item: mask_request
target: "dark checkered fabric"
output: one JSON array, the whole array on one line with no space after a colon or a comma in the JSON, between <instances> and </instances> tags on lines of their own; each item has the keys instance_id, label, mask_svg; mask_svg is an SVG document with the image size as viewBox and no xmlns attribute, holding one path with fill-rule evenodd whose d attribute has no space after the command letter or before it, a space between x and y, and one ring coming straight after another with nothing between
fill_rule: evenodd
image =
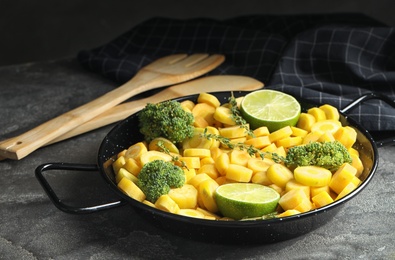
<instances>
[{"instance_id":1,"label":"dark checkered fabric","mask_svg":"<svg viewBox=\"0 0 395 260\"><path fill-rule=\"evenodd\" d=\"M273 16L262 15L239 17L222 21L211 19L196 19L180 20L165 18L153 18L142 23L105 45L92 50L79 52L78 58L83 66L121 83L130 79L141 67L158 58L172 53L219 53L225 55L226 61L219 67L208 74L214 75L223 74L245 75L253 77L265 83L266 88L277 89L293 95L298 98L302 97L316 103L328 103L341 108L364 93L379 92L395 99L395 30L365 16L357 14L341 14L339 15L319 15ZM395 130L395 109L383 101L373 100L365 103L349 113L353 117L369 130Z\"/></svg>"}]
</instances>

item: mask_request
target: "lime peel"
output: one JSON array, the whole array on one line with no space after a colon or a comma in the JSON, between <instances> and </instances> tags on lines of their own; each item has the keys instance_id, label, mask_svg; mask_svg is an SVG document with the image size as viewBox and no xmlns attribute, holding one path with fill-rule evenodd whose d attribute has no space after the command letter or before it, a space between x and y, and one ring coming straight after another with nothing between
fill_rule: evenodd
<instances>
[{"instance_id":1,"label":"lime peel","mask_svg":"<svg viewBox=\"0 0 395 260\"><path fill-rule=\"evenodd\" d=\"M223 216L238 220L245 218L261 217L270 213L274 212L277 207L278 202L280 198L280 194L272 188L263 185L251 183L230 183L219 186L216 190L215 198L219 210Z\"/></svg>"},{"instance_id":2,"label":"lime peel","mask_svg":"<svg viewBox=\"0 0 395 260\"><path fill-rule=\"evenodd\" d=\"M301 107L298 101L292 96L282 92L274 90L265 89L263 90L255 91L248 94L242 100L240 107L241 114L246 121L250 124L251 129L255 129L266 125L271 133L272 132L286 126L295 126L301 112Z\"/></svg>"}]
</instances>

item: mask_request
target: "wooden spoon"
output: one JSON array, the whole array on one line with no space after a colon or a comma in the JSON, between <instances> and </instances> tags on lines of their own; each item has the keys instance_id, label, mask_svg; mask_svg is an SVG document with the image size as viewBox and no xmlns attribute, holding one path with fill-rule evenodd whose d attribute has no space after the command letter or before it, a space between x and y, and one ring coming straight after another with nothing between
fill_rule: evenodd
<instances>
[{"instance_id":1,"label":"wooden spoon","mask_svg":"<svg viewBox=\"0 0 395 260\"><path fill-rule=\"evenodd\" d=\"M87 122L82 124L50 142L49 144L61 141L90 131L118 121L122 120L144 108L147 103L156 103L175 98L204 92L235 91L250 91L262 88L264 84L262 82L246 76L224 75L219 75L217 76L209 76L173 86L146 98L128 102L118 105L101 114Z\"/></svg>"},{"instance_id":2,"label":"wooden spoon","mask_svg":"<svg viewBox=\"0 0 395 260\"><path fill-rule=\"evenodd\" d=\"M86 104L74 109L47 122L19 136L7 140L0 143L0 155L7 158L19 160L54 139L64 134L79 125L84 123L115 106L135 95L149 90L182 82L198 77L210 71L220 65L225 59L223 55L194 54L189 56L185 54L177 54L161 58L144 67L130 80L121 86L94 100Z\"/></svg>"}]
</instances>

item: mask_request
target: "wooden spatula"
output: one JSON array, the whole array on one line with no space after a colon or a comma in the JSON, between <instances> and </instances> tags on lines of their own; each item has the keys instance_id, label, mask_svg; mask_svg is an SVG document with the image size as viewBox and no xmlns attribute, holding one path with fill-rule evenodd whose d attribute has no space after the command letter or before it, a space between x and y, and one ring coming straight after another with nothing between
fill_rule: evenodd
<instances>
[{"instance_id":1,"label":"wooden spatula","mask_svg":"<svg viewBox=\"0 0 395 260\"><path fill-rule=\"evenodd\" d=\"M151 89L180 83L200 76L210 71L220 65L224 60L224 55L218 55L196 54L189 56L185 54L175 54L159 59L144 67L130 80L121 86L94 100L86 104L72 110L49 121L19 136L7 140L0 143L0 155L7 158L19 160L37 149L81 124L82 124L126 100L133 96Z\"/></svg>"},{"instance_id":2,"label":"wooden spatula","mask_svg":"<svg viewBox=\"0 0 395 260\"><path fill-rule=\"evenodd\" d=\"M162 91L143 99L127 102L116 106L101 114L87 122L73 129L61 136L49 142L53 143L73 137L104 126L124 119L130 115L144 108L147 103L156 103L175 98L204 92L235 91L251 91L259 89L263 87L263 83L250 77L231 75L220 75L216 76L209 76L201 78L167 88Z\"/></svg>"}]
</instances>

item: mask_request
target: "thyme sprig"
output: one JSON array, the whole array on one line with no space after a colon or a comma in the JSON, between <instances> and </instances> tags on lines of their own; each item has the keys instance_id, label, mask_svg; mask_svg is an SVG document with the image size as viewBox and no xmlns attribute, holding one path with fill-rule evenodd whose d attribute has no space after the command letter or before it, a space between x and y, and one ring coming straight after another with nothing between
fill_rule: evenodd
<instances>
[{"instance_id":1,"label":"thyme sprig","mask_svg":"<svg viewBox=\"0 0 395 260\"><path fill-rule=\"evenodd\" d=\"M239 221L243 221L260 220L265 220L277 218L278 212L276 211L274 212L272 212L259 217L249 218L244 218Z\"/></svg>"},{"instance_id":2,"label":"thyme sprig","mask_svg":"<svg viewBox=\"0 0 395 260\"><path fill-rule=\"evenodd\" d=\"M163 141L158 141L156 145L157 145L161 152L165 153L171 156L172 160L172 162L176 162L181 164L181 167L183 167L187 169L188 171L188 167L187 167L185 162L180 160L178 156L171 153L170 152L170 151L165 145Z\"/></svg>"},{"instance_id":3,"label":"thyme sprig","mask_svg":"<svg viewBox=\"0 0 395 260\"><path fill-rule=\"evenodd\" d=\"M244 143L239 142L237 143L232 143L230 139L222 136L220 135L208 133L206 128L202 134L202 137L206 138L208 140L214 139L230 149L234 149L245 150L252 157L256 156L257 155L262 159L264 159L266 155L271 155L272 160L277 163L284 162L285 158L276 153L267 152L263 152L252 145L247 145Z\"/></svg>"},{"instance_id":4,"label":"thyme sprig","mask_svg":"<svg viewBox=\"0 0 395 260\"><path fill-rule=\"evenodd\" d=\"M245 119L241 116L241 112L237 104L237 101L232 92L230 97L229 98L229 103L230 107L231 115L232 118L235 123L246 130L248 135L254 137L254 135L253 131L251 131Z\"/></svg>"}]
</instances>

